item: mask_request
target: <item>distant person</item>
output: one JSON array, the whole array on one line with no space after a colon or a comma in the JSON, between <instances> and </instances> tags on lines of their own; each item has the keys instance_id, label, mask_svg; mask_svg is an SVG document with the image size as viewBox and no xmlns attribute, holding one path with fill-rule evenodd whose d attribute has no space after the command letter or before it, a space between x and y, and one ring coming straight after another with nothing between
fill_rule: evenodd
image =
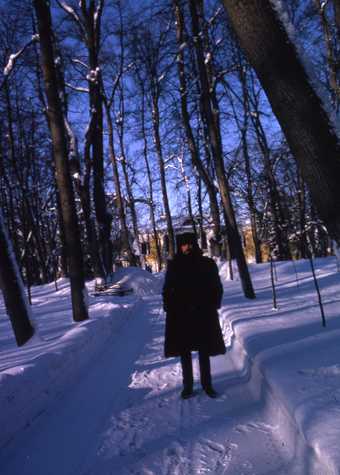
<instances>
[{"instance_id":1,"label":"distant person","mask_svg":"<svg viewBox=\"0 0 340 475\"><path fill-rule=\"evenodd\" d=\"M219 322L217 309L220 308L223 291L216 263L212 259L203 256L198 244L194 233L184 233L177 236L177 247L178 251L173 260L169 260L163 289L163 306L166 313L165 346L165 357L179 356L181 360L183 379L183 389L180 395L184 400L194 395L193 388L193 370L191 352L198 351L199 359L201 385L208 396L214 398L218 396L212 385L209 356L224 354L226 350Z\"/></svg>"}]
</instances>

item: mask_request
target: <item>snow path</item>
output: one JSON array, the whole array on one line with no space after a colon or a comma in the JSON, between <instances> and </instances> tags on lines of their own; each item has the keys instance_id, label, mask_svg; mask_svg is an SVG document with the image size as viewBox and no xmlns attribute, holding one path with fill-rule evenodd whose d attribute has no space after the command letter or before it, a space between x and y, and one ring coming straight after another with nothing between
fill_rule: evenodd
<instances>
[{"instance_id":1,"label":"snow path","mask_svg":"<svg viewBox=\"0 0 340 475\"><path fill-rule=\"evenodd\" d=\"M144 299L120 330L91 364L79 374L79 378L63 397L55 401L37 420L0 451L1 475L133 475L186 475L207 474L256 475L293 473L285 471L287 450L285 442L279 439L280 428L266 410L264 394L255 394L250 382L235 379L235 370L231 365L228 355L211 359L216 389L222 394L217 400L210 400L199 388L194 398L184 401L179 398L181 386L181 373L178 359L163 359L164 320L159 296L151 296ZM198 370L195 360L196 382Z\"/></svg>"}]
</instances>

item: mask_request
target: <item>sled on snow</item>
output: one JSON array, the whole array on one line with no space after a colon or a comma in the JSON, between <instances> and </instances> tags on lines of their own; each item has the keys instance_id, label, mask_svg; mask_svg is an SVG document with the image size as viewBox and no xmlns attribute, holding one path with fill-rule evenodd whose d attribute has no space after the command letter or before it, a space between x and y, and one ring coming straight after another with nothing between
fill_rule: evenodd
<instances>
[{"instance_id":1,"label":"sled on snow","mask_svg":"<svg viewBox=\"0 0 340 475\"><path fill-rule=\"evenodd\" d=\"M95 291L91 294L94 296L124 296L132 293L133 289L125 286L125 285L119 283L113 284L95 283L94 290Z\"/></svg>"}]
</instances>

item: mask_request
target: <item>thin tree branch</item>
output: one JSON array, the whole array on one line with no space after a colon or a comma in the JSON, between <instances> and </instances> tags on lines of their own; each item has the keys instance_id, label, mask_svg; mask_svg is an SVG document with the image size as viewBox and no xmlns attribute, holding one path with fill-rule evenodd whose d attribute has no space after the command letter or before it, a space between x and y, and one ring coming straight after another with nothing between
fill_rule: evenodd
<instances>
[{"instance_id":1,"label":"thin tree branch","mask_svg":"<svg viewBox=\"0 0 340 475\"><path fill-rule=\"evenodd\" d=\"M16 53L10 55L7 64L3 70L4 78L0 86L0 90L2 89L9 77L12 72L14 67L17 60L24 52L29 46L38 41L39 41L39 35L35 34L36 35L33 35L30 41Z\"/></svg>"}]
</instances>

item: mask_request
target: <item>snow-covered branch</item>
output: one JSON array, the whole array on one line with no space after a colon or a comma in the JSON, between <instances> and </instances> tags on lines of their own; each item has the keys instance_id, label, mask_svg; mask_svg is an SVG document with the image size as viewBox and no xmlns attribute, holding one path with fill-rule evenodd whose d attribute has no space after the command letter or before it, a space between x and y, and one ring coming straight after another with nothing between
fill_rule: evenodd
<instances>
[{"instance_id":1,"label":"snow-covered branch","mask_svg":"<svg viewBox=\"0 0 340 475\"><path fill-rule=\"evenodd\" d=\"M329 0L324 0L326 1L322 1L320 4L320 11L323 12L329 2Z\"/></svg>"},{"instance_id":2,"label":"snow-covered branch","mask_svg":"<svg viewBox=\"0 0 340 475\"><path fill-rule=\"evenodd\" d=\"M70 158L76 158L78 155L78 149L77 140L75 135L66 117L64 117L64 120L65 128L67 132L69 139L70 146L69 151Z\"/></svg>"},{"instance_id":3,"label":"snow-covered branch","mask_svg":"<svg viewBox=\"0 0 340 475\"><path fill-rule=\"evenodd\" d=\"M72 59L72 63L78 64L82 66L87 69L89 69L89 66L87 64L76 58L74 59Z\"/></svg>"},{"instance_id":4,"label":"snow-covered branch","mask_svg":"<svg viewBox=\"0 0 340 475\"><path fill-rule=\"evenodd\" d=\"M69 83L65 83L65 86L69 88L78 92L80 92L89 93L89 89L83 87L75 86Z\"/></svg>"},{"instance_id":5,"label":"snow-covered branch","mask_svg":"<svg viewBox=\"0 0 340 475\"><path fill-rule=\"evenodd\" d=\"M68 14L73 17L73 18L76 22L81 24L81 22L80 18L72 6L68 5L66 2L59 0L57 0L58 5Z\"/></svg>"},{"instance_id":6,"label":"snow-covered branch","mask_svg":"<svg viewBox=\"0 0 340 475\"><path fill-rule=\"evenodd\" d=\"M82 35L86 38L86 31L83 24L81 19L73 7L68 4L64 1L60 0L57 0L58 5L75 21L81 31Z\"/></svg>"},{"instance_id":7,"label":"snow-covered branch","mask_svg":"<svg viewBox=\"0 0 340 475\"><path fill-rule=\"evenodd\" d=\"M221 6L219 7L218 7L216 11L212 16L212 17L206 22L210 25L215 22L215 21L220 14L223 10L222 6Z\"/></svg>"},{"instance_id":8,"label":"snow-covered branch","mask_svg":"<svg viewBox=\"0 0 340 475\"><path fill-rule=\"evenodd\" d=\"M29 46L35 42L39 41L39 35L36 34L32 36L30 41L23 47L17 52L10 55L6 65L3 71L5 78L3 82L0 87L0 89L2 88L7 78L8 78L12 71L14 67L17 60Z\"/></svg>"},{"instance_id":9,"label":"snow-covered branch","mask_svg":"<svg viewBox=\"0 0 340 475\"><path fill-rule=\"evenodd\" d=\"M99 0L99 2L95 11L94 16L94 27L95 31L98 31L98 24L100 20L104 5L104 0Z\"/></svg>"}]
</instances>

